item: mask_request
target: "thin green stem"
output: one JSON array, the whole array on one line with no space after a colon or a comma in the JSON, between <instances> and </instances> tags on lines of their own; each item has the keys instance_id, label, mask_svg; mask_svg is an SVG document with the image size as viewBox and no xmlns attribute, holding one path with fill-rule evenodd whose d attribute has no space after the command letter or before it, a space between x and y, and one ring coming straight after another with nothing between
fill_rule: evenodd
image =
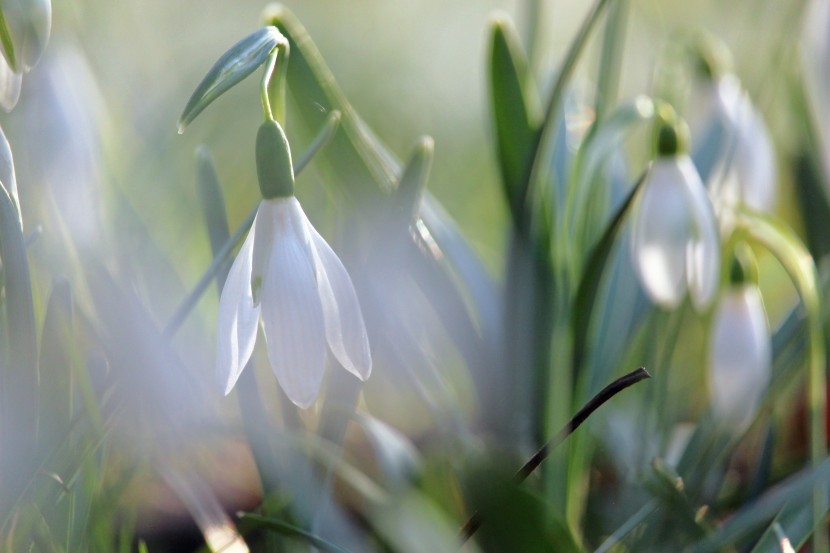
<instances>
[{"instance_id":1,"label":"thin green stem","mask_svg":"<svg viewBox=\"0 0 830 553\"><path fill-rule=\"evenodd\" d=\"M269 57L267 63L264 67L264 71L260 86L260 94L263 111L267 120L273 121L274 117L270 101L268 88L269 83L273 74L276 63L279 56L279 47L275 47Z\"/></svg>"}]
</instances>

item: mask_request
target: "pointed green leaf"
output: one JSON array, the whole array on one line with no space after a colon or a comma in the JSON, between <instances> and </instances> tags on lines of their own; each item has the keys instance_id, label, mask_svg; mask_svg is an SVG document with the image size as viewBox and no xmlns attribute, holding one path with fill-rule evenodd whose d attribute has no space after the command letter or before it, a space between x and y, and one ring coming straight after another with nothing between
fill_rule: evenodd
<instances>
[{"instance_id":1,"label":"pointed green leaf","mask_svg":"<svg viewBox=\"0 0 830 553\"><path fill-rule=\"evenodd\" d=\"M211 154L206 146L203 145L197 148L197 190L208 233L211 251L214 255L227 241L230 236L229 226L227 218L224 198ZM226 263L216 274L217 284L221 287L227 276L229 269Z\"/></svg>"},{"instance_id":2,"label":"pointed green leaf","mask_svg":"<svg viewBox=\"0 0 830 553\"><path fill-rule=\"evenodd\" d=\"M396 215L399 219L398 224L408 226L415 218L420 207L422 197L428 181L434 155L434 140L430 137L422 137L416 146L404 170L399 182L395 197Z\"/></svg>"},{"instance_id":3,"label":"pointed green leaf","mask_svg":"<svg viewBox=\"0 0 830 553\"><path fill-rule=\"evenodd\" d=\"M5 288L4 292L7 336L7 351L0 374L0 404L2 411L0 415L0 452L3 456L0 468L3 472L0 478L3 488L0 492L0 516L5 512L5 508L18 497L27 473L33 465L35 442L38 423L38 386L37 347L32 290L28 262L18 209L5 187L0 184L0 252Z\"/></svg>"},{"instance_id":4,"label":"pointed green leaf","mask_svg":"<svg viewBox=\"0 0 830 553\"><path fill-rule=\"evenodd\" d=\"M523 179L527 166L532 162L534 133L539 124L540 112L539 100L528 68L528 64L514 29L507 19L498 19L493 22L490 57L490 87L499 162L505 194L514 216L517 220L525 200L527 181Z\"/></svg>"},{"instance_id":5,"label":"pointed green leaf","mask_svg":"<svg viewBox=\"0 0 830 553\"><path fill-rule=\"evenodd\" d=\"M66 432L72 416L71 407L71 397L73 393L71 378L74 337L72 315L72 296L68 281L61 279L54 283L47 305L41 336L41 346L39 359L41 404L39 438L41 451L45 452L62 438Z\"/></svg>"},{"instance_id":6,"label":"pointed green leaf","mask_svg":"<svg viewBox=\"0 0 830 553\"><path fill-rule=\"evenodd\" d=\"M601 238L593 249L578 287L572 318L572 323L574 339L574 347L572 361L575 372L579 370L584 359L586 343L594 305L597 297L605 266L625 220L625 216L629 210L637 193L648 174L644 173L632 189L624 202L617 211L611 222L606 228Z\"/></svg>"},{"instance_id":7,"label":"pointed green leaf","mask_svg":"<svg viewBox=\"0 0 830 553\"><path fill-rule=\"evenodd\" d=\"M179 120L178 127L180 134L185 128L196 116L218 97L248 76L264 63L274 49L284 38L275 27L269 26L253 32L230 48L213 66L196 89L189 100Z\"/></svg>"},{"instance_id":8,"label":"pointed green leaf","mask_svg":"<svg viewBox=\"0 0 830 553\"><path fill-rule=\"evenodd\" d=\"M654 113L654 106L651 98L640 96L616 108L601 125L595 128L580 146L574 165L571 184L567 199L568 204L562 214L565 219L564 228L574 252L586 251L591 245L597 228L602 228L607 220L590 216L598 213L607 214L603 210L597 209L597 205L607 206L610 199L608 179L604 171L615 152L620 152L625 139L651 119Z\"/></svg>"}]
</instances>

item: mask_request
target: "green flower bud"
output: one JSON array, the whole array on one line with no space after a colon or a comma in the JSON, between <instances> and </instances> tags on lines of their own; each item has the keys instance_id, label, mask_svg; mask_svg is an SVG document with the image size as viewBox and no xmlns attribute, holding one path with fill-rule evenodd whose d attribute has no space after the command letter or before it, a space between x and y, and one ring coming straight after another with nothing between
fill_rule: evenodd
<instances>
[{"instance_id":1,"label":"green flower bud","mask_svg":"<svg viewBox=\"0 0 830 553\"><path fill-rule=\"evenodd\" d=\"M702 77L707 80L714 81L731 71L732 63L732 58L731 53L728 48L721 40L710 34L702 32L694 37L691 47L691 53L696 72Z\"/></svg>"},{"instance_id":2,"label":"green flower bud","mask_svg":"<svg viewBox=\"0 0 830 553\"><path fill-rule=\"evenodd\" d=\"M289 143L281 126L274 120L267 120L261 126L258 132L256 142L256 162L259 185L263 198L268 199L290 197L294 195L294 174Z\"/></svg>"},{"instance_id":3,"label":"green flower bud","mask_svg":"<svg viewBox=\"0 0 830 553\"><path fill-rule=\"evenodd\" d=\"M663 103L658 107L656 117L654 139L657 157L673 157L679 155L688 153L690 138L689 139L690 132L688 127L684 120L678 116L674 110L669 104Z\"/></svg>"},{"instance_id":4,"label":"green flower bud","mask_svg":"<svg viewBox=\"0 0 830 553\"><path fill-rule=\"evenodd\" d=\"M729 282L731 286L736 288L746 284L758 285L758 270L756 261L753 253L750 247L746 244L742 242L735 247L732 253L732 260L730 269Z\"/></svg>"}]
</instances>

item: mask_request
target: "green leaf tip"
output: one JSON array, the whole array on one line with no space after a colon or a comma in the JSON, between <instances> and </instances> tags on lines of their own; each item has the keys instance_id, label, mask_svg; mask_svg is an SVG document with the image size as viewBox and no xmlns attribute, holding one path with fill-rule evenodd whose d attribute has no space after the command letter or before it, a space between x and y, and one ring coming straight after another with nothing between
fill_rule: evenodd
<instances>
[{"instance_id":1,"label":"green leaf tip","mask_svg":"<svg viewBox=\"0 0 830 553\"><path fill-rule=\"evenodd\" d=\"M407 198L410 203L417 203L426 185L431 169L434 153L434 140L429 136L422 136L417 142L410 158L403 171L398 188L398 195L402 197Z\"/></svg>"},{"instance_id":2,"label":"green leaf tip","mask_svg":"<svg viewBox=\"0 0 830 553\"><path fill-rule=\"evenodd\" d=\"M534 139L541 120L541 107L525 53L522 48L518 34L506 15L498 15L492 22L490 40L489 69L490 100L495 130L496 145L503 189L515 219L520 220L527 190L527 182L524 178L532 161Z\"/></svg>"},{"instance_id":3,"label":"green leaf tip","mask_svg":"<svg viewBox=\"0 0 830 553\"><path fill-rule=\"evenodd\" d=\"M253 72L266 61L278 44L287 44L287 40L276 27L267 26L252 33L235 44L219 58L198 86L190 98L178 122L178 133L182 134L187 125L218 97L241 81Z\"/></svg>"}]
</instances>

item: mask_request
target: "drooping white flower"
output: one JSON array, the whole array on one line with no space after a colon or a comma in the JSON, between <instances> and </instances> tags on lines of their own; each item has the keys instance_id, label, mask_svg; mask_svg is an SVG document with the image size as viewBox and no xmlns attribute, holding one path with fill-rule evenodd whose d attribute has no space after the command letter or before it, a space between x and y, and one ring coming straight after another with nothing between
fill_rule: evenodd
<instances>
[{"instance_id":1,"label":"drooping white flower","mask_svg":"<svg viewBox=\"0 0 830 553\"><path fill-rule=\"evenodd\" d=\"M16 105L20 95L23 73L27 73L37 62L45 50L51 30L51 0L5 0L0 6L11 41L11 50L4 44L0 58L0 108L10 113Z\"/></svg>"},{"instance_id":2,"label":"drooping white flower","mask_svg":"<svg viewBox=\"0 0 830 553\"><path fill-rule=\"evenodd\" d=\"M253 225L230 271L220 298L218 319L216 372L219 385L226 395L231 391L252 354L260 320L266 342L268 358L279 383L291 401L303 409L315 402L322 382L327 344L337 361L347 370L363 381L371 374L372 361L364 321L353 284L340 259L310 223L293 193L293 175L289 150L283 132L273 120L264 124L257 139L258 172L263 196Z\"/></svg>"},{"instance_id":3,"label":"drooping white flower","mask_svg":"<svg viewBox=\"0 0 830 553\"><path fill-rule=\"evenodd\" d=\"M745 283L731 288L724 292L716 309L711 330L709 350L709 373L708 384L712 411L720 421L732 428L741 429L751 421L770 380L772 358L770 332L760 293L756 284Z\"/></svg>"},{"instance_id":4,"label":"drooping white flower","mask_svg":"<svg viewBox=\"0 0 830 553\"><path fill-rule=\"evenodd\" d=\"M719 161L709 180L713 197L718 205L725 209L743 205L759 211L769 211L773 208L777 195L775 154L768 130L761 116L757 111L748 95L734 75L727 74L712 82L714 117L721 119L724 134Z\"/></svg>"},{"instance_id":5,"label":"drooping white flower","mask_svg":"<svg viewBox=\"0 0 830 553\"><path fill-rule=\"evenodd\" d=\"M705 310L713 300L717 290L720 271L720 250L719 235L713 210L700 178L690 158L685 153L659 157L654 162L646 183L644 183L633 229L632 252L635 269L646 292L652 301L668 309L678 307L688 291L694 306L699 310Z\"/></svg>"}]
</instances>

